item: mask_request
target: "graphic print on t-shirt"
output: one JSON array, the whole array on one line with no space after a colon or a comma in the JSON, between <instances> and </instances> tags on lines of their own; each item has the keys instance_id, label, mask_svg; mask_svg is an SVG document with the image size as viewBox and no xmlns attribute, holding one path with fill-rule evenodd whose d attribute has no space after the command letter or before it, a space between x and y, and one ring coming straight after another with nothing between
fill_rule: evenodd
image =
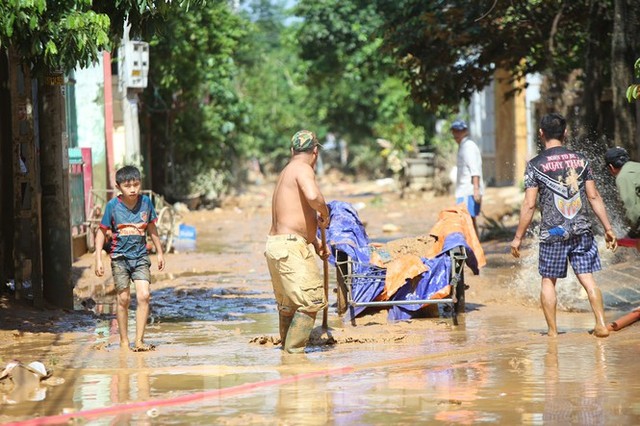
<instances>
[{"instance_id":1,"label":"graphic print on t-shirt","mask_svg":"<svg viewBox=\"0 0 640 426\"><path fill-rule=\"evenodd\" d=\"M113 233L111 245L111 252L112 258L123 257L130 259L135 259L147 255L146 242L146 235L148 224L157 220L155 209L149 197L145 195L141 195L133 208L128 208L122 200L121 196L114 198L107 203L102 221L100 226L104 229L110 229Z\"/></svg>"},{"instance_id":2,"label":"graphic print on t-shirt","mask_svg":"<svg viewBox=\"0 0 640 426\"><path fill-rule=\"evenodd\" d=\"M573 235L578 235L589 231L590 225L584 205L586 199L585 182L593 179L590 167L584 156L563 147L555 147L544 151L529 162L525 174L525 188L538 187L542 214L542 223L540 229L540 238L542 242L568 238Z\"/></svg>"}]
</instances>

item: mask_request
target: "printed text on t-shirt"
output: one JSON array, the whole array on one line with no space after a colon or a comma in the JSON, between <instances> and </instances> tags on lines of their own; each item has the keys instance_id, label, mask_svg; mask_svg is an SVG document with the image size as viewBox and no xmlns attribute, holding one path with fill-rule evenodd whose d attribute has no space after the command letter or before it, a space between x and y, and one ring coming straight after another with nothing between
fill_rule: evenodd
<instances>
[{"instance_id":1,"label":"printed text on t-shirt","mask_svg":"<svg viewBox=\"0 0 640 426\"><path fill-rule=\"evenodd\" d=\"M579 168L584 167L584 160L579 158L578 156L572 153L567 154L553 155L546 157L547 162L540 164L540 166L543 172L553 171L565 169L575 169Z\"/></svg>"}]
</instances>

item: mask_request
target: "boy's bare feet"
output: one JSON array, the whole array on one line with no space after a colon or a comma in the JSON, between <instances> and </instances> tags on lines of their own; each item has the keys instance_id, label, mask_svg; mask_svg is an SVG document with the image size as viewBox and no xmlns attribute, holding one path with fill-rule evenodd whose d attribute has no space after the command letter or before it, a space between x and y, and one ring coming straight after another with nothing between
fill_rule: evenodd
<instances>
[{"instance_id":1,"label":"boy's bare feet","mask_svg":"<svg viewBox=\"0 0 640 426\"><path fill-rule=\"evenodd\" d=\"M155 345L142 342L138 342L130 349L134 352L141 352L154 351L155 349Z\"/></svg>"}]
</instances>

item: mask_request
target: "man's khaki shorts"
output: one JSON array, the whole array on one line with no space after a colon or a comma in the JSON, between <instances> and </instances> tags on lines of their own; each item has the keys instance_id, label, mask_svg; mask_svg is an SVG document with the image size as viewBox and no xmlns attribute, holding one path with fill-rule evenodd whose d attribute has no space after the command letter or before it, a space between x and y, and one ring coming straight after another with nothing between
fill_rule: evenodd
<instances>
[{"instance_id":1,"label":"man's khaki shorts","mask_svg":"<svg viewBox=\"0 0 640 426\"><path fill-rule=\"evenodd\" d=\"M303 312L312 313L322 310L326 305L324 293L323 276L320 271L313 246L309 245L303 237L293 234L268 236L266 246L265 254L279 311L285 314L292 314L298 309Z\"/></svg>"}]
</instances>

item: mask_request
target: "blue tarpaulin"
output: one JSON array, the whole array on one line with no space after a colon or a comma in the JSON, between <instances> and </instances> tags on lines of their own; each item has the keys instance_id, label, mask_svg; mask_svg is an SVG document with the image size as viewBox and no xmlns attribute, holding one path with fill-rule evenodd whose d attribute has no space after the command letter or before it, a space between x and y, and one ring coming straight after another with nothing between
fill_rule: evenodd
<instances>
[{"instance_id":1,"label":"blue tarpaulin","mask_svg":"<svg viewBox=\"0 0 640 426\"><path fill-rule=\"evenodd\" d=\"M349 203L338 201L332 201L328 203L330 211L330 226L326 231L327 243L334 249L328 261L335 265L336 261L333 252L339 250L345 253L353 262L353 267L350 278L352 294L352 300L360 303L373 301L384 291L386 270L373 265L369 264L371 251L367 234L355 208ZM461 246L465 248L467 255L466 262L475 275L479 272L477 262L472 250L469 246L461 233L453 233L446 236L442 251L432 259L422 258L423 263L427 266L428 270L422 274L414 290L409 280L392 296L390 300L425 300L449 284L451 277L451 258L448 252L456 247ZM422 305L418 304L393 306L389 313L389 320L409 319ZM359 315L366 307L358 306L347 311L346 320L350 320L354 316Z\"/></svg>"},{"instance_id":2,"label":"blue tarpaulin","mask_svg":"<svg viewBox=\"0 0 640 426\"><path fill-rule=\"evenodd\" d=\"M369 239L363 224L360 220L357 211L350 203L338 201L330 201L328 205L330 212L330 225L326 232L326 237L328 245L347 254L351 260L361 263L369 263L370 257ZM333 250L328 261L335 266L336 261Z\"/></svg>"}]
</instances>

